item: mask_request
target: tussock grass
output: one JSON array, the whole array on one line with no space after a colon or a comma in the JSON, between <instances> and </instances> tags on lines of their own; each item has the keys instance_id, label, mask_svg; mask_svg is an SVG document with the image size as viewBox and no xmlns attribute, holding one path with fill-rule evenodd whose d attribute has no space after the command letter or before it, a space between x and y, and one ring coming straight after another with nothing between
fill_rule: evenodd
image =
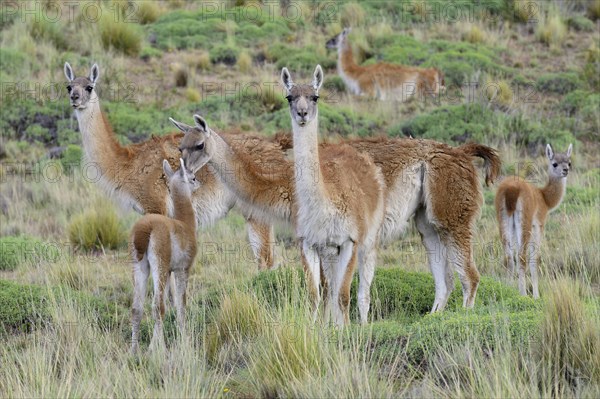
<instances>
[{"instance_id":1,"label":"tussock grass","mask_svg":"<svg viewBox=\"0 0 600 399\"><path fill-rule=\"evenodd\" d=\"M547 17L541 18L537 26L536 33L537 39L550 47L556 47L561 45L566 38L567 32L567 27L563 21L559 13L555 12L551 12Z\"/></svg>"},{"instance_id":2,"label":"tussock grass","mask_svg":"<svg viewBox=\"0 0 600 399\"><path fill-rule=\"evenodd\" d=\"M112 205L104 201L97 204L94 208L75 216L72 220L69 226L69 239L72 244L81 249L88 250L119 249L125 246L127 237L123 227Z\"/></svg>"},{"instance_id":3,"label":"tussock grass","mask_svg":"<svg viewBox=\"0 0 600 399\"><path fill-rule=\"evenodd\" d=\"M129 23L121 18L115 18L111 13L105 12L100 19L98 27L100 32L100 39L105 49L113 49L129 56L136 56L141 50L142 37L140 32L135 24Z\"/></svg>"}]
</instances>

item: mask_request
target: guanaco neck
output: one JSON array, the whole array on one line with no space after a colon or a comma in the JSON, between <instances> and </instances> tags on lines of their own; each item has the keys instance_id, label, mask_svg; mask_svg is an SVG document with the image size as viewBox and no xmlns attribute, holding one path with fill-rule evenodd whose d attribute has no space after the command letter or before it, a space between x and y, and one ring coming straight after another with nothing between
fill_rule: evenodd
<instances>
[{"instance_id":1,"label":"guanaco neck","mask_svg":"<svg viewBox=\"0 0 600 399\"><path fill-rule=\"evenodd\" d=\"M284 201L272 202L280 196L268 191L259 191L259 188L266 187L270 190L277 190L281 185L287 183L279 181L277 178L270 178L269 171L266 171L266 176L256 170L257 166L248 164L250 161L241 156L237 153L217 134L212 133L210 140L213 141L214 151L209 162L212 165L220 179L233 193L251 206L274 215L279 218L287 220L291 217L291 203Z\"/></svg>"},{"instance_id":2,"label":"guanaco neck","mask_svg":"<svg viewBox=\"0 0 600 399\"><path fill-rule=\"evenodd\" d=\"M177 184L170 184L170 191L173 204L173 219L180 221L189 229L194 232L197 230L197 221L193 206L191 202L191 194L188 188L181 187Z\"/></svg>"},{"instance_id":3,"label":"guanaco neck","mask_svg":"<svg viewBox=\"0 0 600 399\"><path fill-rule=\"evenodd\" d=\"M293 140L293 147L295 170L295 174L296 190L299 202L299 208L306 207L310 209L316 206L322 209L327 199L326 191L323 184L324 180L320 166L318 147L318 111L317 109L315 117L304 126L298 125L294 118L292 118Z\"/></svg>"},{"instance_id":4,"label":"guanaco neck","mask_svg":"<svg viewBox=\"0 0 600 399\"><path fill-rule=\"evenodd\" d=\"M352 77L362 70L362 67L356 64L354 59L352 47L346 38L338 49L338 65L337 63L338 72L341 76L345 76Z\"/></svg>"},{"instance_id":5,"label":"guanaco neck","mask_svg":"<svg viewBox=\"0 0 600 399\"><path fill-rule=\"evenodd\" d=\"M75 111L82 137L82 141L86 157L89 162L94 162L101 170L105 178L114 178L115 168L126 168L128 164L127 150L119 144L106 117L101 111L99 101L95 91L93 91L85 109Z\"/></svg>"},{"instance_id":6,"label":"guanaco neck","mask_svg":"<svg viewBox=\"0 0 600 399\"><path fill-rule=\"evenodd\" d=\"M566 177L550 177L545 187L540 190L545 203L548 208L548 210L552 210L558 206L561 202L564 196L566 189Z\"/></svg>"}]
</instances>

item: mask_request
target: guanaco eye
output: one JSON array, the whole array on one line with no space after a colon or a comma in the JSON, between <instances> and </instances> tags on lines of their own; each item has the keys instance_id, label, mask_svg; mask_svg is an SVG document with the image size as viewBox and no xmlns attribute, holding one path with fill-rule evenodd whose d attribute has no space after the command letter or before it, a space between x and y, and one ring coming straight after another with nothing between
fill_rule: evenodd
<instances>
[{"instance_id":1,"label":"guanaco eye","mask_svg":"<svg viewBox=\"0 0 600 399\"><path fill-rule=\"evenodd\" d=\"M571 162L568 162L568 166L571 167Z\"/></svg>"},{"instance_id":2,"label":"guanaco eye","mask_svg":"<svg viewBox=\"0 0 600 399\"><path fill-rule=\"evenodd\" d=\"M287 95L289 96L286 96L286 100L289 102L292 102L293 99L291 95Z\"/></svg>"},{"instance_id":3,"label":"guanaco eye","mask_svg":"<svg viewBox=\"0 0 600 399\"><path fill-rule=\"evenodd\" d=\"M313 102L317 102L319 98L319 97L318 95L314 95L313 97L312 95L312 100Z\"/></svg>"},{"instance_id":4,"label":"guanaco eye","mask_svg":"<svg viewBox=\"0 0 600 399\"><path fill-rule=\"evenodd\" d=\"M92 86L86 86L85 90L90 93L92 92L93 88Z\"/></svg>"},{"instance_id":5,"label":"guanaco eye","mask_svg":"<svg viewBox=\"0 0 600 399\"><path fill-rule=\"evenodd\" d=\"M559 165L557 163L553 163L553 167L557 167Z\"/></svg>"},{"instance_id":6,"label":"guanaco eye","mask_svg":"<svg viewBox=\"0 0 600 399\"><path fill-rule=\"evenodd\" d=\"M72 90L72 86L68 85L69 86L66 86L67 91L70 93Z\"/></svg>"},{"instance_id":7,"label":"guanaco eye","mask_svg":"<svg viewBox=\"0 0 600 399\"><path fill-rule=\"evenodd\" d=\"M203 150L204 148L204 143L201 143L196 145L196 150Z\"/></svg>"}]
</instances>

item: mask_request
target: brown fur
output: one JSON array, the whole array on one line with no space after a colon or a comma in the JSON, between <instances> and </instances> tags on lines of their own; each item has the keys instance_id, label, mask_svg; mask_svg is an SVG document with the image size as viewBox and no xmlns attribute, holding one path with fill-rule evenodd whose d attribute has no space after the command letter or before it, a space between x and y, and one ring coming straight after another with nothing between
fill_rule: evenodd
<instances>
[{"instance_id":1,"label":"brown fur","mask_svg":"<svg viewBox=\"0 0 600 399\"><path fill-rule=\"evenodd\" d=\"M555 154L549 144L546 151L549 162L549 176L548 183L542 188L537 188L520 177L514 176L505 178L498 188L495 200L495 205L500 234L505 252L505 266L514 273L515 265L514 252L517 252L519 283L519 289L522 295L526 295L525 280L525 271L528 263L532 277L534 298L538 298L537 266L544 229L548 213L559 205L564 195L566 187L566 177L571 166L570 161L571 145L566 154Z\"/></svg>"},{"instance_id":2,"label":"brown fur","mask_svg":"<svg viewBox=\"0 0 600 399\"><path fill-rule=\"evenodd\" d=\"M191 186L198 187L193 175L180 169L176 175L170 170L171 175L169 186L174 208L174 219L169 218L164 215L152 214L145 215L136 223L132 229L130 241L130 250L134 263L133 271L134 295L132 306L132 352L136 353L138 346L139 328L142 317L146 283L150 274L158 277L154 283L153 314L155 321L155 328L152 341L154 345L162 343L162 321L165 311L164 294L170 274L174 274L173 294L180 328L184 329L184 310L186 302L186 292L187 280L197 252L196 235L196 219L191 201Z\"/></svg>"},{"instance_id":3,"label":"brown fur","mask_svg":"<svg viewBox=\"0 0 600 399\"><path fill-rule=\"evenodd\" d=\"M423 95L439 95L445 88L445 81L442 72L436 68L423 68L393 64L382 62L370 65L362 66L355 63L352 47L345 35L338 51L340 52L338 59L338 70L357 83L360 93L354 94L364 94L382 99L394 98L402 100L408 99L408 93L405 93L405 89L415 90L416 94Z\"/></svg>"},{"instance_id":4,"label":"brown fur","mask_svg":"<svg viewBox=\"0 0 600 399\"><path fill-rule=\"evenodd\" d=\"M90 127L94 130L92 137L84 139L84 147L89 158L99 170L109 194L123 194L132 199L140 209L135 209L144 213L167 215L167 188L161 165L162 159L167 159L172 166L176 166L176 162L179 157L178 143L184 135L177 133L159 137L154 137L144 142L122 147L117 140L108 119L100 110L99 102L95 100L95 104L87 104L93 111ZM192 200L198 210L198 220L204 226L208 226L232 207L234 203L215 203L215 201L223 201L223 197L215 194L221 187L220 183L208 169L202 169L196 174L203 188L195 192ZM274 266L272 239L272 226L262 225L247 217L248 222L261 240L259 252L259 268L270 268ZM85 87L96 84L86 77L78 77L69 81L70 95L77 94L77 101L71 96L71 101L85 103L91 94L85 91ZM257 143L250 141L242 141L242 145L250 151L265 139L253 138ZM203 210L223 209L212 213Z\"/></svg>"}]
</instances>

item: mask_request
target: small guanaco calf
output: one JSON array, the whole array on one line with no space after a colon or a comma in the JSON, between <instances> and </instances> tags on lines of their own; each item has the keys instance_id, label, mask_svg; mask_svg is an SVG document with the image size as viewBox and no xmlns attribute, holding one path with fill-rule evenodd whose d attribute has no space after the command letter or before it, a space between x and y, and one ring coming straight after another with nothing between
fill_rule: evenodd
<instances>
[{"instance_id":1,"label":"small guanaco calf","mask_svg":"<svg viewBox=\"0 0 600 399\"><path fill-rule=\"evenodd\" d=\"M133 259L133 272L134 294L132 308L132 353L136 353L139 347L139 329L143 312L148 276L152 275L154 290L152 306L152 314L155 321L153 335L150 346L151 351L164 343L163 330L163 319L165 311L165 303L164 298L169 278L173 274L175 282L173 296L179 328L183 331L185 318L186 290L189 273L197 252L196 239L197 224L191 200L192 193L200 186L195 176L184 166L184 162L180 157L180 169L174 172L167 160L163 160L163 170L167 179L174 210L174 218L156 214L146 214L133 227L130 239L130 249Z\"/></svg>"},{"instance_id":2,"label":"small guanaco calf","mask_svg":"<svg viewBox=\"0 0 600 399\"><path fill-rule=\"evenodd\" d=\"M549 143L546 148L546 154L548 161L548 181L544 188L535 187L517 176L504 179L499 186L495 200L495 204L501 237L504 249L506 266L514 273L516 260L519 290L522 295L527 295L525 279L526 266L529 266L532 282L533 298L539 298L537 265L542 241L544 227L548 213L557 208L563 199L566 188L566 179L571 167L572 144L570 144L566 153L555 153Z\"/></svg>"}]
</instances>

